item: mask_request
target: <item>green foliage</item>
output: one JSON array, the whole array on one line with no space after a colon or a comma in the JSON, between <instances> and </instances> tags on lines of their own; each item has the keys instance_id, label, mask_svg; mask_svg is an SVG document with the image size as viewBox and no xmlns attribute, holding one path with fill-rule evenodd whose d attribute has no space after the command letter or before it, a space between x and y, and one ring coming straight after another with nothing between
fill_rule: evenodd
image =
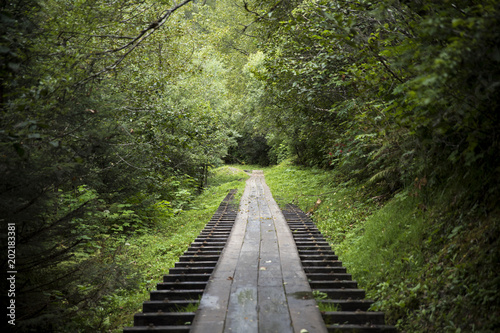
<instances>
[{"instance_id":1,"label":"green foliage","mask_svg":"<svg viewBox=\"0 0 500 333\"><path fill-rule=\"evenodd\" d=\"M424 262L422 247L425 233L425 222L423 214L418 205L421 200L404 195L398 195L388 203L368 217L365 222L349 232L345 238L337 248L337 253L341 254L346 267L352 266L351 271L362 286L369 285L370 281L385 280L387 284L392 282L386 278L392 270L394 275L398 274L399 279L404 279L406 275L422 266Z\"/></svg>"},{"instance_id":2,"label":"green foliage","mask_svg":"<svg viewBox=\"0 0 500 333\"><path fill-rule=\"evenodd\" d=\"M283 204L292 201L308 212L361 288L366 289L368 297L376 301L372 309L384 311L388 322L397 325L402 332L466 332L494 332L499 324L498 318L495 314L500 307L498 300L498 259L500 255L498 244L498 212L485 215L485 206L479 203L474 209L464 210L457 197L464 194L455 188L428 193L427 183L421 179L389 200L379 195L374 196L371 187L352 180L348 181L338 170L330 171L295 167L289 163L283 163L265 171L266 179L274 195ZM332 311L326 307L321 311Z\"/></svg>"},{"instance_id":3,"label":"green foliage","mask_svg":"<svg viewBox=\"0 0 500 333\"><path fill-rule=\"evenodd\" d=\"M230 189L239 189L238 197L241 195L247 175L238 169L225 167L212 170L208 189L191 202L192 210L185 210L175 215L169 202L159 202L153 206L149 212L150 222L144 227L144 215L138 216L125 205L118 204L105 211L96 213L93 218L100 218L91 226L88 220L80 219L72 221L75 238L83 239L72 252L72 256L62 257L57 265L38 267L36 271L24 271L24 278L29 278L31 288L46 281L46 276L52 276L55 281L44 288L36 287L36 293L31 293L33 307L43 304L46 308L42 316L37 316L17 322L18 330L22 332L31 329L49 331L94 332L121 332L124 326L130 326L134 313L140 312L143 302L149 298L148 290L152 289L175 263L204 227ZM90 191L85 187L80 187L76 196L66 195L62 208L72 212L71 206L97 199L95 191ZM64 283L57 283L57 279L64 278L68 271L72 271L71 280L63 279ZM56 239L62 242L71 240L67 236ZM137 223L141 224L141 229L132 229ZM64 243L60 243L60 250L65 248Z\"/></svg>"},{"instance_id":4,"label":"green foliage","mask_svg":"<svg viewBox=\"0 0 500 333\"><path fill-rule=\"evenodd\" d=\"M329 193L331 189L330 185L332 180L328 177L330 176L322 170L316 169L311 170L306 168L301 168L294 166L290 160L286 160L277 166L272 168L264 168L266 182L272 190L274 196L279 205L283 207L288 203L296 204L306 211L314 205L318 198L322 198L322 193Z\"/></svg>"},{"instance_id":5,"label":"green foliage","mask_svg":"<svg viewBox=\"0 0 500 333\"><path fill-rule=\"evenodd\" d=\"M320 301L328 299L328 295L325 293L317 290L313 290L313 296L317 303L319 311L322 312L333 312L340 311L340 307L338 304L332 303L323 303ZM325 322L325 324L330 324L326 322Z\"/></svg>"},{"instance_id":6,"label":"green foliage","mask_svg":"<svg viewBox=\"0 0 500 333\"><path fill-rule=\"evenodd\" d=\"M335 169L330 189L319 187L313 197L307 197L312 190L307 171L283 170L296 185L283 185L284 177L272 177L280 182L272 190L279 193L284 186L288 200L300 197L299 204L306 211L313 208L318 225L336 246L346 262L377 301L377 307L388 311L388 319L407 332L441 331L445 332L468 331L490 332L498 328L498 320L489 315L499 308L489 295L497 294L493 269L489 262L498 258L497 239L497 211L499 194L498 161L498 49L496 45L500 9L498 1L452 3L383 1L379 2L314 0L293 3L284 19L264 24L275 28L262 48L266 58L256 77L262 81L260 122L272 130L272 148L287 145L300 164ZM300 191L301 197L294 193L306 183L308 188ZM321 198L321 205L316 209L316 198ZM331 192L333 201L323 194Z\"/></svg>"},{"instance_id":7,"label":"green foliage","mask_svg":"<svg viewBox=\"0 0 500 333\"><path fill-rule=\"evenodd\" d=\"M177 311L180 312L196 312L199 306L199 302L197 303L193 303L183 307L179 306L177 307Z\"/></svg>"},{"instance_id":8,"label":"green foliage","mask_svg":"<svg viewBox=\"0 0 500 333\"><path fill-rule=\"evenodd\" d=\"M255 164L266 166L270 164L269 157L268 153L270 148L267 144L266 138L262 136L249 133L244 133L241 137L237 139L237 147L229 151L229 155L226 159L226 162L230 163Z\"/></svg>"},{"instance_id":9,"label":"green foliage","mask_svg":"<svg viewBox=\"0 0 500 333\"><path fill-rule=\"evenodd\" d=\"M497 130L497 53L493 40L497 39L498 1L492 1L481 5L467 1L460 4L442 3L404 3L385 1L374 4L360 1L317 1L297 3L285 21L266 23L274 26L275 32L265 43L265 67L255 70L265 85L261 97L261 123L268 128L273 126L273 148L285 143L296 156L299 164L341 168L360 180L369 179L384 186L383 192L393 193L418 177L426 177L430 183L441 184L452 171L457 178L467 175L471 180L485 173L492 177L497 164L498 148L494 134ZM474 192L479 196L489 191L477 187ZM468 173L468 167L482 171L477 174Z\"/></svg>"},{"instance_id":10,"label":"green foliage","mask_svg":"<svg viewBox=\"0 0 500 333\"><path fill-rule=\"evenodd\" d=\"M16 268L24 273L18 277L16 306L23 319L16 328L29 330L106 331L114 325L111 313L128 304L132 289L143 287L140 275L122 261L131 251L132 239L146 237L166 220L171 220L186 210L198 208L194 199L207 185L208 169L221 163L236 135L230 127L232 106L237 98L227 92L235 76L225 56L215 48L196 19L184 19L181 12L189 1L176 4L166 1L133 2L81 1L74 2L17 0L2 3L0 14L1 35L0 40L1 73L0 90L0 208L3 227L9 222L16 224L17 236ZM160 227L169 233L181 227L175 223Z\"/></svg>"},{"instance_id":11,"label":"green foliage","mask_svg":"<svg viewBox=\"0 0 500 333\"><path fill-rule=\"evenodd\" d=\"M499 1L419 2L320 0L261 2L210 1L199 3L160 1L56 1L16 0L0 4L0 210L3 224L16 222L18 251L15 264L26 273L19 277L19 309L27 325L51 329L78 313L82 315L67 325L67 330L109 331L116 320L112 314L122 307L132 311L132 290L146 279L125 261L153 242L152 252L178 254L188 241L175 238L180 229L194 238L197 222L176 220L188 210L193 214L206 208L194 198L210 185L209 173L224 161L265 164L282 163L277 169L265 169L283 202L294 202L313 213L320 227L348 258L353 246L383 247L376 259L390 280L382 281L380 270L363 271L360 264L370 259L349 262L394 321L407 330L489 330L496 322L480 311L483 306L495 307L495 262L498 258L496 218L499 194L498 155L499 19ZM224 169L212 184L232 184L233 169ZM180 247L157 244L152 233L159 230ZM472 304L476 322L469 318L464 304ZM292 161L312 169L293 167ZM111 277L98 282L95 276ZM244 173L233 174L244 180Z\"/></svg>"}]
</instances>

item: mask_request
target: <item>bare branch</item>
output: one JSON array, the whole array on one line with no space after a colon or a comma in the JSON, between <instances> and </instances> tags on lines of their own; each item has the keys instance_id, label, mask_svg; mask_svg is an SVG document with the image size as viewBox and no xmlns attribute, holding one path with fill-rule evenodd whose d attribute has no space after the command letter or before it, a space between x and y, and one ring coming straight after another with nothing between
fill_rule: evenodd
<instances>
[{"instance_id":1,"label":"bare branch","mask_svg":"<svg viewBox=\"0 0 500 333\"><path fill-rule=\"evenodd\" d=\"M119 159L127 165L135 169L140 170L151 170L151 168L147 168L139 167L133 165L120 156L117 152L116 155L116 157L117 155Z\"/></svg>"},{"instance_id":2,"label":"bare branch","mask_svg":"<svg viewBox=\"0 0 500 333\"><path fill-rule=\"evenodd\" d=\"M113 35L99 35L87 34L79 32L69 31L64 31L59 34L58 38L61 38L66 35L74 36L77 35L86 36L92 38L100 38L119 39L126 39L133 40L136 38L134 37L127 36Z\"/></svg>"},{"instance_id":3,"label":"bare branch","mask_svg":"<svg viewBox=\"0 0 500 333\"><path fill-rule=\"evenodd\" d=\"M113 49L107 50L97 54L104 54L115 53L121 51L130 47L135 48L139 44L146 38L152 34L155 30L159 28L167 21L171 14L181 7L192 1L193 0L184 0L183 2L163 12L160 16L156 21L150 23L149 26L144 29L130 42L120 47Z\"/></svg>"},{"instance_id":4,"label":"bare branch","mask_svg":"<svg viewBox=\"0 0 500 333\"><path fill-rule=\"evenodd\" d=\"M149 24L149 26L144 29L134 38L131 41L120 47L112 49L97 53L94 55L102 55L116 53L122 51L127 50L124 54L111 64L99 71L78 82L77 85L85 83L105 73L113 70L117 68L126 57L131 53L146 39L165 24L172 13L192 1L193 0L184 0L184 1L167 10L164 11L157 20Z\"/></svg>"}]
</instances>

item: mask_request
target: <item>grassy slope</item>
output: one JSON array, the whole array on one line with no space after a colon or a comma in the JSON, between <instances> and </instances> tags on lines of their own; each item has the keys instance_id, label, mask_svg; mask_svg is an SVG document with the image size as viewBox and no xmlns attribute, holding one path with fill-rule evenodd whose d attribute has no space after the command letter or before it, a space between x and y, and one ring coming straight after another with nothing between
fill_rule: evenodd
<instances>
[{"instance_id":1,"label":"grassy slope","mask_svg":"<svg viewBox=\"0 0 500 333\"><path fill-rule=\"evenodd\" d=\"M496 215L481 216L480 212L453 207L449 195L436 195L437 190L409 188L401 192L386 202L380 202L380 197L372 197L367 189L361 184L357 184L332 171L296 167L287 162L275 167L265 169L266 180L278 202L282 204L290 202L295 203L305 211L314 210L313 218L323 233L327 236L336 252L362 288L367 290L368 297L376 300L374 308L385 311L389 322L397 325L404 332L494 332L500 330L499 277L499 219Z\"/></svg>"}]
</instances>

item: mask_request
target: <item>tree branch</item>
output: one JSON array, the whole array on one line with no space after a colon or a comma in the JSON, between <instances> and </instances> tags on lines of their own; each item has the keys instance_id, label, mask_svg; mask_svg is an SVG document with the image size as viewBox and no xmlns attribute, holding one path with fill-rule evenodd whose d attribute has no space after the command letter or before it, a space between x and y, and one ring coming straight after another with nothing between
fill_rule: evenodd
<instances>
[{"instance_id":1,"label":"tree branch","mask_svg":"<svg viewBox=\"0 0 500 333\"><path fill-rule=\"evenodd\" d=\"M131 41L120 47L108 50L94 54L95 55L103 55L116 53L122 51L127 50L123 55L110 65L97 72L78 82L77 85L83 84L105 73L113 70L117 68L125 58L137 48L141 43L155 32L155 31L163 26L171 15L177 10L193 0L185 0L180 3L169 9L164 11L157 20L149 24L149 26L144 29L134 38Z\"/></svg>"}]
</instances>

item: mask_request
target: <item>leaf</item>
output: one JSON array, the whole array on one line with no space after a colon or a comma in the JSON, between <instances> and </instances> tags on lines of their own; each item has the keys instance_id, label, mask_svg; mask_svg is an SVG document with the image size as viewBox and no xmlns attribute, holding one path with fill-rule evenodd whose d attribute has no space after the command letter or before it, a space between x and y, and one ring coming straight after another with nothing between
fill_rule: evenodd
<instances>
[{"instance_id":1,"label":"leaf","mask_svg":"<svg viewBox=\"0 0 500 333\"><path fill-rule=\"evenodd\" d=\"M13 146L19 156L22 157L25 155L25 151L22 147L22 145L18 143L14 143Z\"/></svg>"}]
</instances>

